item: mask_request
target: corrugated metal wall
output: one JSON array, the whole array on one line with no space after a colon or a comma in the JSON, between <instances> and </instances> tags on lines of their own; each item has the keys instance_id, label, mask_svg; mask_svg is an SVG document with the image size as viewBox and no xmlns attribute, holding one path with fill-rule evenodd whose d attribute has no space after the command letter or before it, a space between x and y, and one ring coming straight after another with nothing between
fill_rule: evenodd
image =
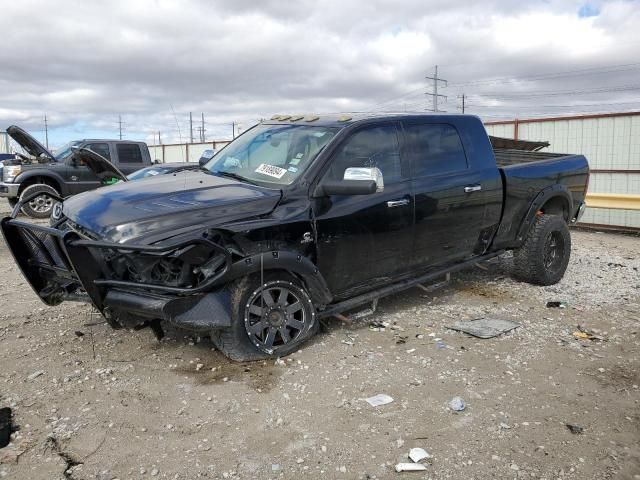
<instances>
[{"instance_id":1,"label":"corrugated metal wall","mask_svg":"<svg viewBox=\"0 0 640 480\"><path fill-rule=\"evenodd\" d=\"M640 111L631 113L609 114L559 118L521 120L505 122L486 122L486 127L489 135L526 140L550 141L550 146L545 151L563 153L582 154L587 157L592 173L590 179L589 192L640 195ZM584 223L640 228L640 211L589 208L582 219Z\"/></svg>"},{"instance_id":2,"label":"corrugated metal wall","mask_svg":"<svg viewBox=\"0 0 640 480\"><path fill-rule=\"evenodd\" d=\"M201 156L203 151L209 149L221 150L230 141L212 141L204 143L182 144L149 145L150 154L152 160L158 160L162 163L177 162L197 162Z\"/></svg>"}]
</instances>

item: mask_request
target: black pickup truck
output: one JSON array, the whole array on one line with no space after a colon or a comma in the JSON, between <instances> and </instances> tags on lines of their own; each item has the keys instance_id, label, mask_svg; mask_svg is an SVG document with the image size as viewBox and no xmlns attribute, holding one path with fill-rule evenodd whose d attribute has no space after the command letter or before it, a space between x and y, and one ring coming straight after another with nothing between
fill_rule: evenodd
<instances>
[{"instance_id":1,"label":"black pickup truck","mask_svg":"<svg viewBox=\"0 0 640 480\"><path fill-rule=\"evenodd\" d=\"M560 281L569 261L571 242L568 226L582 215L590 170L584 156L502 151L496 156L480 119L474 116L433 114L366 117L277 116L250 129L227 146L199 171L187 171L137 182L122 183L74 196L64 202L63 215L52 229L7 217L2 220L2 231L18 265L42 301L48 305L86 297L115 328L150 326L161 336L160 320L191 330L210 333L216 346L232 359L246 360L285 355L295 350L318 330L319 319L355 308L382 297L513 250L515 277L533 284L548 285Z\"/></svg>"},{"instance_id":2,"label":"black pickup truck","mask_svg":"<svg viewBox=\"0 0 640 480\"><path fill-rule=\"evenodd\" d=\"M73 154L74 150L83 149L90 150L109 160L125 174L129 174L139 169L152 165L148 148L145 143L120 140L85 139L73 141L62 147L54 155L24 130L14 125L7 128L7 132L22 148L28 155L17 154L13 160L5 160L0 171L0 197L6 197L12 207L21 198L31 197L28 202L24 202L22 210L26 215L36 218L48 218L55 203L54 198L65 197L97 188L105 183L88 166L78 160Z\"/></svg>"}]
</instances>

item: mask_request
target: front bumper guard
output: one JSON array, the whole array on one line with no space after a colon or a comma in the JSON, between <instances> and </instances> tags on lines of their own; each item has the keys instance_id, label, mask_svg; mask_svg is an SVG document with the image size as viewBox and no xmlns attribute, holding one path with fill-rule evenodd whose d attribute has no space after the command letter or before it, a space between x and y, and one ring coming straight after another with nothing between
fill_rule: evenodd
<instances>
[{"instance_id":1,"label":"front bumper guard","mask_svg":"<svg viewBox=\"0 0 640 480\"><path fill-rule=\"evenodd\" d=\"M63 230L34 224L14 219L21 207L20 202L10 216L0 220L0 228L16 263L34 291L44 303L50 306L57 305L66 300L77 300L84 292L93 305L106 315L125 313L134 318L161 318L197 330L230 325L230 298L225 288L214 289L231 268L231 253L221 246L204 237L158 246L121 244L112 242L86 240L73 230ZM99 250L135 252L159 258L168 256L178 250L193 245L204 245L214 254L224 254L225 263L218 272L194 287L177 287L111 279L100 259Z\"/></svg>"}]
</instances>

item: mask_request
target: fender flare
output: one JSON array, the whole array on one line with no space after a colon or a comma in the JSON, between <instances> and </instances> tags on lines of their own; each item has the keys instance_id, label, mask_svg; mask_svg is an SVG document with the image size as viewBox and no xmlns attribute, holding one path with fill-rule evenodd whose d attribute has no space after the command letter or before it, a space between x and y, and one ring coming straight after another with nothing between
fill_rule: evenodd
<instances>
[{"instance_id":1,"label":"fender flare","mask_svg":"<svg viewBox=\"0 0 640 480\"><path fill-rule=\"evenodd\" d=\"M13 182L23 184L35 177L47 178L53 180L59 187L57 190L60 195L64 197L66 189L65 181L59 174L43 168L37 168L39 169L28 170L19 174Z\"/></svg>"},{"instance_id":2,"label":"fender flare","mask_svg":"<svg viewBox=\"0 0 640 480\"><path fill-rule=\"evenodd\" d=\"M537 212L550 200L554 198L561 198L565 200L571 216L573 201L570 191L563 185L559 184L555 184L540 191L531 204L526 214L523 219L517 234L516 239L518 243L523 242L525 237L534 221Z\"/></svg>"},{"instance_id":3,"label":"fender flare","mask_svg":"<svg viewBox=\"0 0 640 480\"><path fill-rule=\"evenodd\" d=\"M229 271L215 284L222 284L238 278L265 270L286 270L298 276L305 284L314 303L319 307L323 307L332 302L333 296L329 290L324 278L315 264L308 258L297 252L275 250L248 256L235 262L230 266Z\"/></svg>"}]
</instances>

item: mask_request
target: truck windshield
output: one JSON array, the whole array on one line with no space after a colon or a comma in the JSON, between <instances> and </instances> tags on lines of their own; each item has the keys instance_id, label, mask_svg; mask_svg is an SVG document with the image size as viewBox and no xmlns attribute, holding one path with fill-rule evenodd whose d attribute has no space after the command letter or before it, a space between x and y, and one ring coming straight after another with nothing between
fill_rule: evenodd
<instances>
[{"instance_id":1,"label":"truck windshield","mask_svg":"<svg viewBox=\"0 0 640 480\"><path fill-rule=\"evenodd\" d=\"M258 125L233 141L203 167L215 174L231 176L253 182L286 185L293 183L296 179L312 162L317 155L336 134L337 129L319 126L301 125L285 125Z\"/></svg>"},{"instance_id":2,"label":"truck windshield","mask_svg":"<svg viewBox=\"0 0 640 480\"><path fill-rule=\"evenodd\" d=\"M58 149L54 155L56 161L63 161L72 154L72 147L78 146L83 142L79 141L72 141L63 146Z\"/></svg>"}]
</instances>

